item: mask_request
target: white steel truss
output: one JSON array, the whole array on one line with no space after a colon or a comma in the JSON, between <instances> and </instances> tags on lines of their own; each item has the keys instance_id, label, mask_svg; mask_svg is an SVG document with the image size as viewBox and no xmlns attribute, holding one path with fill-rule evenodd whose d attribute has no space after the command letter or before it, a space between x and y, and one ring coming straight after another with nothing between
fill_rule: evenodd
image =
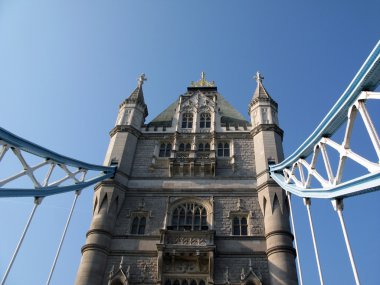
<instances>
[{"instance_id":1,"label":"white steel truss","mask_svg":"<svg viewBox=\"0 0 380 285\"><path fill-rule=\"evenodd\" d=\"M115 172L115 167L110 167L94 165L83 162L60 155L44 148L36 145L5 130L0 127L0 164L5 164L4 159L10 157L20 165L20 171L12 174L6 177L0 177L0 197L14 197L27 196L42 197L70 191L77 191L108 178L112 177ZM9 187L14 181L16 185L23 178L27 178L31 185L24 188L16 187ZM31 156L33 161L39 161L33 164L27 161L26 155Z\"/></svg>"}]
</instances>

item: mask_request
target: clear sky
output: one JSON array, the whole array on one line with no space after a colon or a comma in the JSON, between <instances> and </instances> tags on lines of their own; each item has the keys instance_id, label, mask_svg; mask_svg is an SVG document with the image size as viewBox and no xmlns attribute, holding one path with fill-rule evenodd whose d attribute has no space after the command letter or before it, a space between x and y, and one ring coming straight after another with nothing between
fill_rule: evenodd
<instances>
[{"instance_id":1,"label":"clear sky","mask_svg":"<svg viewBox=\"0 0 380 285\"><path fill-rule=\"evenodd\" d=\"M116 118L118 106L135 88L139 74L144 72L149 79L144 85L145 100L149 110L148 122L185 91L190 82L199 79L201 71L206 72L206 78L215 81L221 94L248 119L247 107L257 83L252 78L258 69L265 76L264 85L279 105L280 126L285 130L284 143L285 154L291 154L314 129L342 93L380 37L380 1L210 1L117 1L76 1L13 1L2 0L0 4L0 97L1 101L0 126L16 134L55 151L87 162L101 164L109 141L108 133L112 128ZM44 284L46 280L73 196L72 193L45 199L38 212L6 284ZM380 266L380 253L379 238L380 192L346 200L344 213L362 284L379 284L377 271ZM325 284L354 284L338 220L329 201L315 201L312 206ZM52 283L60 285L73 284L80 259L80 248L84 243L91 217L92 189L88 189L81 195ZM4 272L32 207L32 199L0 199L0 217L2 228L0 239L0 275ZM303 266L304 284L319 284L305 208L300 199L295 199L296 224L299 235L301 262ZM0 166L0 173L8 166Z\"/></svg>"}]
</instances>

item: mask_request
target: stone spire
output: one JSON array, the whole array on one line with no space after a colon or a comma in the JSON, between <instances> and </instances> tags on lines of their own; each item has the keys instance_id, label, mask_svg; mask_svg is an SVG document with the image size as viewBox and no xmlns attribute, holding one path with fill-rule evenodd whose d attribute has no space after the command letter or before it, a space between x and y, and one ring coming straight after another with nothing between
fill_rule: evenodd
<instances>
[{"instance_id":1,"label":"stone spire","mask_svg":"<svg viewBox=\"0 0 380 285\"><path fill-rule=\"evenodd\" d=\"M146 116L147 114L147 107L144 100L143 89L142 87L144 83L147 79L145 76L145 74L141 74L139 78L138 77L138 82L137 86L133 92L131 94L123 103L124 104L125 103L129 104L133 103L141 105L144 109L145 112L146 110Z\"/></svg>"},{"instance_id":2,"label":"stone spire","mask_svg":"<svg viewBox=\"0 0 380 285\"><path fill-rule=\"evenodd\" d=\"M251 103L257 98L262 98L271 99L271 98L269 94L263 85L263 82L262 82L264 78L260 73L261 72L257 71L255 77L254 77L257 83L257 87L254 93L252 98Z\"/></svg>"}]
</instances>

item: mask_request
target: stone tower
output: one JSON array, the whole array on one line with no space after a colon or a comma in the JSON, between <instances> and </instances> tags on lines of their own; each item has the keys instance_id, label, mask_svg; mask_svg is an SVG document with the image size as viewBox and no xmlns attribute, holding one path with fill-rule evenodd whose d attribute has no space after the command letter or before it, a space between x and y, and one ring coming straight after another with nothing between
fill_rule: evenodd
<instances>
[{"instance_id":1,"label":"stone tower","mask_svg":"<svg viewBox=\"0 0 380 285\"><path fill-rule=\"evenodd\" d=\"M284 191L270 178L268 170L269 164L275 164L283 161L283 152L282 143L283 131L279 128L277 104L269 95L262 83L263 78L258 71L256 75L257 86L249 106L249 114L251 119L252 127L251 133L253 138L255 148L255 161L258 197L264 220L269 272L271 284L297 284L298 282L295 264L295 251L293 247L293 236L290 229L288 202Z\"/></svg>"},{"instance_id":2,"label":"stone tower","mask_svg":"<svg viewBox=\"0 0 380 285\"><path fill-rule=\"evenodd\" d=\"M110 133L111 138L105 161L105 165L117 165L117 172L114 178L103 182L95 187L92 223L82 250L82 258L76 281L76 285L118 285L122 284L139 285L147 284L168 285L210 285L214 284L259 285L298 284L294 261L295 254L292 244L292 236L289 229L288 211L282 189L274 184L267 173L268 163L282 160L282 133L277 120L277 105L269 96L262 84L262 78L258 75L258 86L249 107L250 123L226 101L218 91L214 82L207 81L203 72L200 80L191 83L186 92L149 123L145 124L145 118L148 114L142 88L146 76L140 76L137 87L120 106L116 124Z\"/></svg>"}]
</instances>

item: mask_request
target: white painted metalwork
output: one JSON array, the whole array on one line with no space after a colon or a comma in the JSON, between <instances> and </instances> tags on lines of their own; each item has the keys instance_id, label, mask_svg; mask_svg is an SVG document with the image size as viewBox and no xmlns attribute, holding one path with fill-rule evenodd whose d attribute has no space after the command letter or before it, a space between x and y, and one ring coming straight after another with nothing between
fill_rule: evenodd
<instances>
[{"instance_id":1,"label":"white painted metalwork","mask_svg":"<svg viewBox=\"0 0 380 285\"><path fill-rule=\"evenodd\" d=\"M294 183L299 187L305 189L310 188L312 177L316 178L322 188L328 189L341 184L345 160L348 158L367 169L369 174L380 172L380 142L378 134L375 128L370 115L365 106L366 100L375 99L380 99L380 93L370 92L363 92L350 108L347 115L348 119L343 142L340 144L327 137L322 137L319 142L315 145L312 155L311 163L310 164L303 158L298 159L290 168L285 168L283 171L286 183ZM357 113L359 111L377 154L376 161L370 161L362 156L353 151L350 147L350 143L353 133L353 128ZM326 150L326 146L329 146L339 154L338 168L335 175L332 168L329 157ZM322 157L327 175L327 177L323 177L321 173L321 169L317 169L316 163L320 153L322 153ZM306 170L306 179L303 171ZM300 170L298 175L296 169Z\"/></svg>"},{"instance_id":2,"label":"white painted metalwork","mask_svg":"<svg viewBox=\"0 0 380 285\"><path fill-rule=\"evenodd\" d=\"M287 192L286 193L287 195L290 212L291 223L292 225L292 229L294 236L294 243L297 255L296 258L299 276L300 285L304 285L303 284L302 272L301 267L299 253L298 247L297 238L294 220L292 207L291 198L291 193Z\"/></svg>"},{"instance_id":3,"label":"white painted metalwork","mask_svg":"<svg viewBox=\"0 0 380 285\"><path fill-rule=\"evenodd\" d=\"M319 257L318 250L316 242L314 230L311 213L310 207L311 203L311 200L308 198L304 198L304 203L307 209L308 216L309 220L310 230L311 230L312 238L314 249L316 259L318 270L319 277L321 285L324 285L324 283L321 269Z\"/></svg>"},{"instance_id":4,"label":"white painted metalwork","mask_svg":"<svg viewBox=\"0 0 380 285\"><path fill-rule=\"evenodd\" d=\"M343 217L343 200L337 199L336 199L332 201L334 209L337 213L339 218L343 233L348 253L350 261L354 276L356 285L360 285L359 277L357 271L356 267L351 248L345 224Z\"/></svg>"},{"instance_id":5,"label":"white painted metalwork","mask_svg":"<svg viewBox=\"0 0 380 285\"><path fill-rule=\"evenodd\" d=\"M0 284L3 285L4 285L11 269L14 262L20 249L26 234L29 228L31 222L34 216L35 212L37 208L41 203L42 202L42 198L35 198L33 208L29 217L26 225L19 241L13 254L9 264L5 272L2 280Z\"/></svg>"},{"instance_id":6,"label":"white painted metalwork","mask_svg":"<svg viewBox=\"0 0 380 285\"><path fill-rule=\"evenodd\" d=\"M63 243L67 232L68 227L70 223L75 206L78 198L81 192L82 191L76 191L75 193L75 197L71 208L69 214L68 218L66 222L62 236L57 250L56 255L53 262L49 275L47 280L46 285L49 285L56 266Z\"/></svg>"},{"instance_id":7,"label":"white painted metalwork","mask_svg":"<svg viewBox=\"0 0 380 285\"><path fill-rule=\"evenodd\" d=\"M12 197L29 196L42 197L70 191L77 191L108 178L114 175L116 168L90 164L63 156L34 144L11 133L1 128L0 129L0 162L1 164L5 156L10 156L19 162L22 170L5 178L0 178L0 197ZM31 183L29 188L24 189L16 188L5 188L12 182L25 177L27 177ZM35 158L42 160L31 166L24 153L29 153ZM79 177L86 177L91 177L87 179L82 179ZM40 176L36 174L37 169L40 173ZM45 176L41 175L45 170Z\"/></svg>"},{"instance_id":8,"label":"white painted metalwork","mask_svg":"<svg viewBox=\"0 0 380 285\"><path fill-rule=\"evenodd\" d=\"M374 91L380 83L380 40L343 94L310 137L291 155L279 164L270 166L271 177L287 191L304 198L341 198L360 194L372 191L380 190L380 139L371 115L367 109L366 104L374 100L380 100L380 93ZM353 128L358 113L362 119L364 127L370 138L371 143L377 156L369 159L355 152L351 147L352 138L358 135ZM347 181L342 180L347 158L367 170L367 174L359 175L354 179ZM346 127L343 141L339 142L333 139L333 134L346 123ZM327 148L335 153L336 161L332 161L327 152ZM321 157L323 161L323 166L318 165L317 160ZM337 165L337 169L333 169L333 165ZM314 178L316 183L311 183ZM307 158L311 158L308 163Z\"/></svg>"}]
</instances>

